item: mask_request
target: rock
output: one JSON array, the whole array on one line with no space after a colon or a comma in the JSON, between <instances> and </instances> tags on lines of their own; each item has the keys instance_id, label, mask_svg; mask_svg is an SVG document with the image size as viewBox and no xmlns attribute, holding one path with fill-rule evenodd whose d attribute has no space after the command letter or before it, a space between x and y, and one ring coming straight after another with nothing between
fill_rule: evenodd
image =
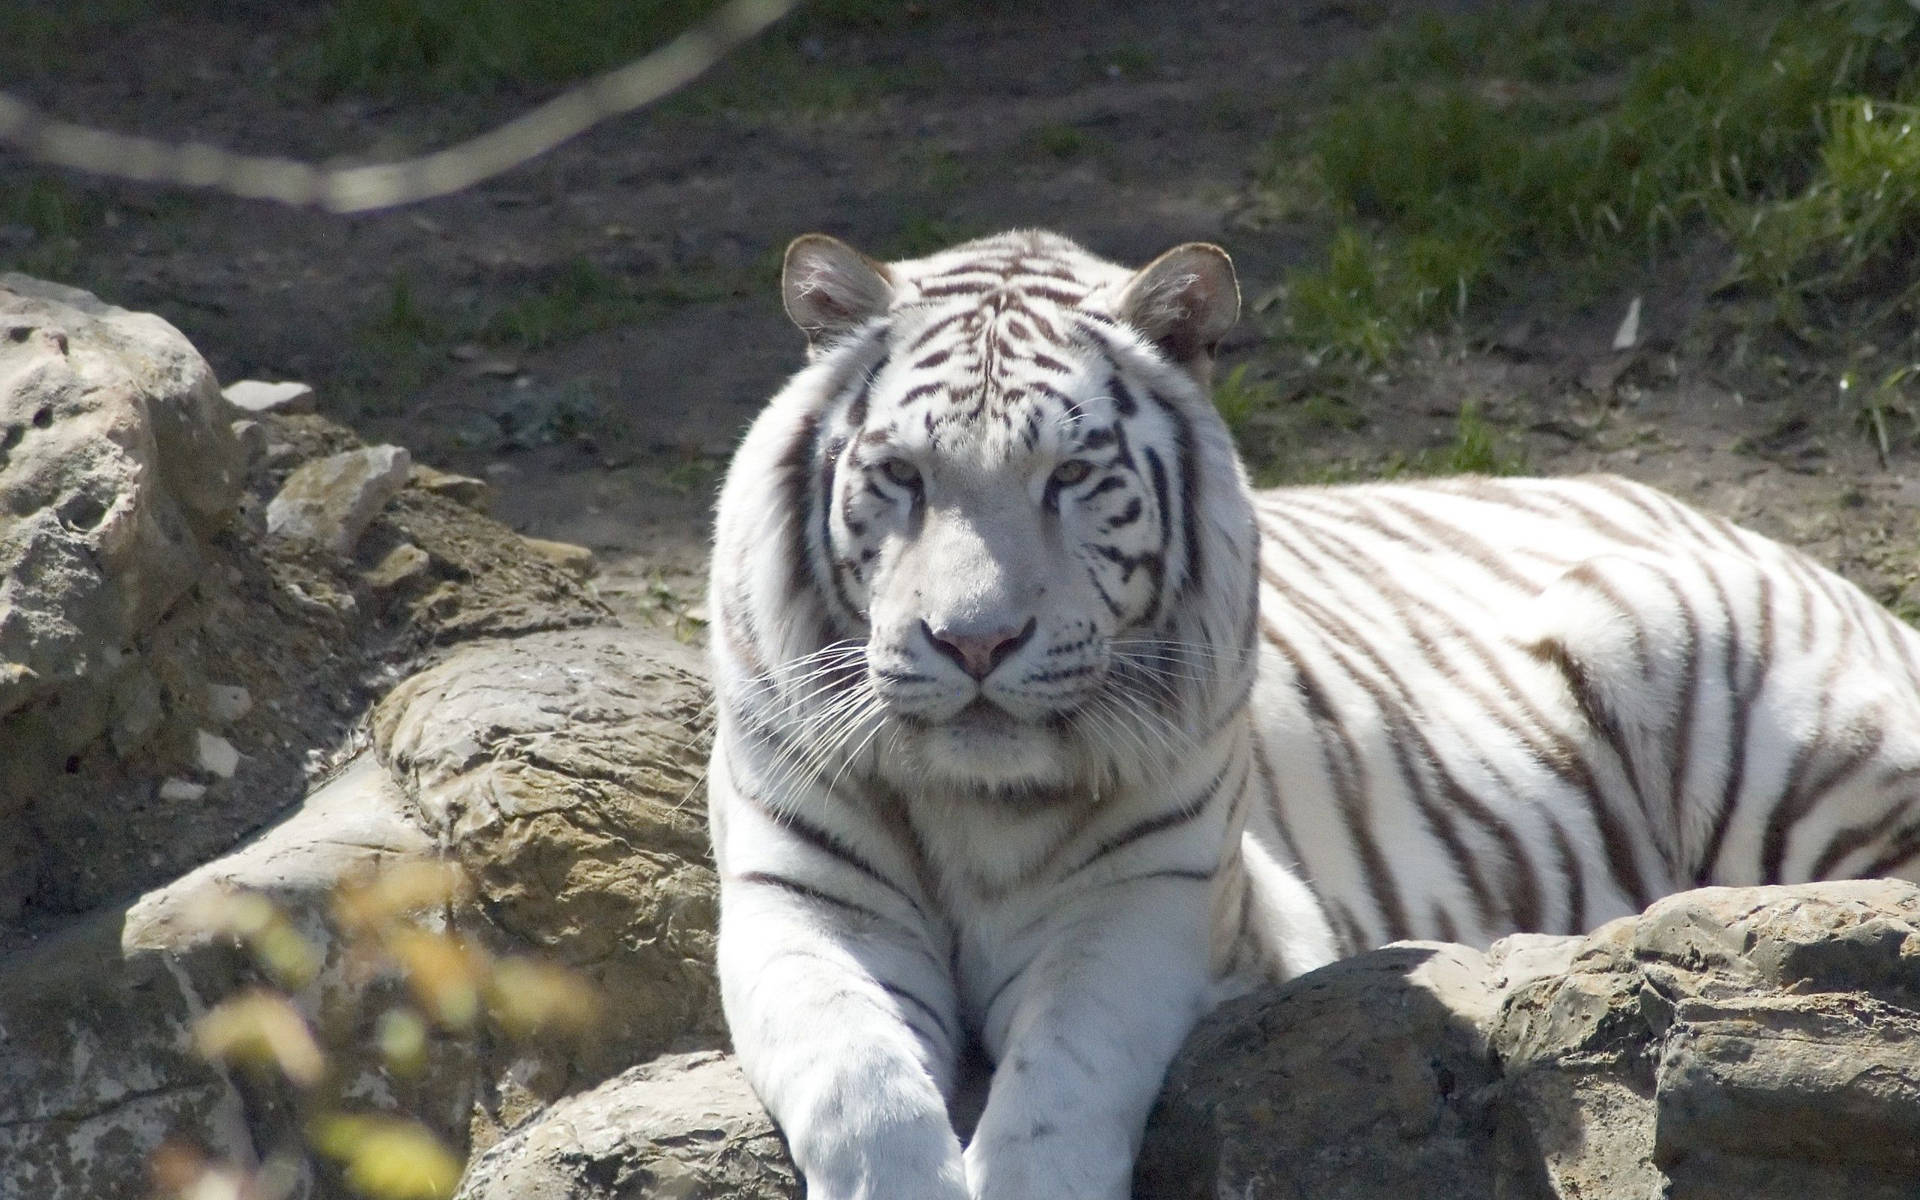
<instances>
[{"instance_id":1,"label":"rock","mask_svg":"<svg viewBox=\"0 0 1920 1200\"><path fill-rule=\"evenodd\" d=\"M782 1142L737 1067L725 1055L710 1051L666 1056L626 1072L586 1092L563 1099L472 1161L455 1200L572 1200L589 1197L672 1197L676 1200L796 1200L802 1193Z\"/></svg>"},{"instance_id":2,"label":"rock","mask_svg":"<svg viewBox=\"0 0 1920 1200\"><path fill-rule=\"evenodd\" d=\"M467 507L484 512L490 505L492 487L483 479L442 471L423 464L414 464L409 475L409 485L437 495L443 496Z\"/></svg>"},{"instance_id":3,"label":"rock","mask_svg":"<svg viewBox=\"0 0 1920 1200\"><path fill-rule=\"evenodd\" d=\"M616 1001L597 1045L568 1070L579 1080L592 1083L689 1035L718 1036L721 1026L712 962L717 882L707 852L703 793L706 689L697 653L643 630L593 629L536 634L508 641L473 643L396 687L374 712L374 748L402 783L426 825L475 879L486 911L500 928L590 976Z\"/></svg>"},{"instance_id":4,"label":"rock","mask_svg":"<svg viewBox=\"0 0 1920 1200\"><path fill-rule=\"evenodd\" d=\"M236 441L241 447L244 462L250 467L266 461L269 449L267 430L260 422L248 419L232 421L230 429Z\"/></svg>"},{"instance_id":5,"label":"rock","mask_svg":"<svg viewBox=\"0 0 1920 1200\"><path fill-rule=\"evenodd\" d=\"M196 802L203 798L208 790L206 785L180 778L169 778L162 782L158 790L159 797L163 800L171 802Z\"/></svg>"},{"instance_id":6,"label":"rock","mask_svg":"<svg viewBox=\"0 0 1920 1200\"><path fill-rule=\"evenodd\" d=\"M431 856L433 843L409 818L398 790L372 759L364 757L311 796L292 816L237 850L132 903L109 910L6 960L0 975L0 1193L2 1200L78 1200L146 1194L148 1157L168 1137L186 1137L224 1159L247 1165L289 1134L294 1116L255 1082L226 1076L192 1052L191 1025L214 1004L244 988L254 977L226 937L208 929L207 916L231 889L260 890L277 900L316 947L329 944L324 915L336 882L376 864ZM471 1047L436 1039L427 1069L418 1081L394 1079L381 1072L367 1049L338 1063L352 1095L388 1096L461 1145L476 1085ZM318 979L297 998L310 1015L363 987L348 965L331 954Z\"/></svg>"},{"instance_id":7,"label":"rock","mask_svg":"<svg viewBox=\"0 0 1920 1200\"><path fill-rule=\"evenodd\" d=\"M556 566L578 581L590 579L598 570L594 554L589 548L573 544L523 535L523 541L533 552Z\"/></svg>"},{"instance_id":8,"label":"rock","mask_svg":"<svg viewBox=\"0 0 1920 1200\"><path fill-rule=\"evenodd\" d=\"M206 712L211 719L224 724L241 719L252 709L253 702L249 690L244 686L229 684L209 683L206 688Z\"/></svg>"},{"instance_id":9,"label":"rock","mask_svg":"<svg viewBox=\"0 0 1920 1200\"><path fill-rule=\"evenodd\" d=\"M405 483L411 459L404 447L385 445L348 451L302 465L294 471L268 506L267 527L269 534L314 542L343 557L349 555L367 526Z\"/></svg>"},{"instance_id":10,"label":"rock","mask_svg":"<svg viewBox=\"0 0 1920 1200\"><path fill-rule=\"evenodd\" d=\"M385 596L389 617L424 639L444 643L601 623L610 620L610 611L585 585L534 552L505 525L442 496L409 487L397 496L375 524L367 555L378 563L371 574L384 582L388 567L402 574ZM414 545L427 556L429 569L415 576L407 573L415 557L409 552L388 564L385 558L402 543Z\"/></svg>"},{"instance_id":11,"label":"rock","mask_svg":"<svg viewBox=\"0 0 1920 1200\"><path fill-rule=\"evenodd\" d=\"M363 578L369 587L377 592L386 592L401 588L425 577L431 566L431 557L421 547L404 541L388 552L375 567L363 574Z\"/></svg>"},{"instance_id":12,"label":"rock","mask_svg":"<svg viewBox=\"0 0 1920 1200\"><path fill-rule=\"evenodd\" d=\"M151 671L143 664L136 664L122 673L112 701L110 735L115 754L125 757L141 747L160 726L166 715L161 686Z\"/></svg>"},{"instance_id":13,"label":"rock","mask_svg":"<svg viewBox=\"0 0 1920 1200\"><path fill-rule=\"evenodd\" d=\"M216 1153L244 1160L252 1151L238 1094L229 1083L194 1055L188 1031L198 1013L161 956L123 953L119 912L113 912L9 959L0 982L0 1164L0 1200L85 1200L142 1195L148 1155L176 1130L191 1129Z\"/></svg>"},{"instance_id":14,"label":"rock","mask_svg":"<svg viewBox=\"0 0 1920 1200\"><path fill-rule=\"evenodd\" d=\"M240 761L239 753L229 740L201 729L196 736L196 761L200 769L220 779L228 779L232 777Z\"/></svg>"},{"instance_id":15,"label":"rock","mask_svg":"<svg viewBox=\"0 0 1920 1200\"><path fill-rule=\"evenodd\" d=\"M1489 1196L1500 1173L1493 1153L1489 1088L1498 1078L1485 1043L1494 1000L1483 955L1464 946L1407 944L1356 957L1226 1005L1201 1025L1173 1065L1151 1122L1136 1174L1135 1195L1143 1200L1212 1200L1217 1196L1285 1196L1399 1200L1412 1196Z\"/></svg>"},{"instance_id":16,"label":"rock","mask_svg":"<svg viewBox=\"0 0 1920 1200\"><path fill-rule=\"evenodd\" d=\"M269 382L249 379L234 382L223 389L223 396L230 404L246 413L255 415L266 412L311 412L315 405L315 391L310 385L298 382Z\"/></svg>"},{"instance_id":17,"label":"rock","mask_svg":"<svg viewBox=\"0 0 1920 1200\"><path fill-rule=\"evenodd\" d=\"M1741 1197L1864 1200L1909 1196L1920 1171L1920 887L1894 880L1760 888L1711 888L1672 896L1582 938L1510 937L1481 954L1458 947L1406 944L1363 955L1229 1004L1203 1022L1174 1065L1149 1129L1139 1171L1138 1197L1496 1195L1516 1197Z\"/></svg>"},{"instance_id":18,"label":"rock","mask_svg":"<svg viewBox=\"0 0 1920 1200\"><path fill-rule=\"evenodd\" d=\"M10 516L0 528L0 664L0 718L36 703L61 709L53 726L70 752L106 728L114 667L103 655L131 643L196 581L205 563L203 540L225 524L238 499L242 464L211 370L177 330L158 317L116 309L81 291L6 273L0 280L0 472L0 509ZM11 808L0 791L0 820Z\"/></svg>"},{"instance_id":19,"label":"rock","mask_svg":"<svg viewBox=\"0 0 1920 1200\"><path fill-rule=\"evenodd\" d=\"M1564 1193L1618 1184L1625 1164L1640 1163L1636 1177L1667 1186L1669 1196L1871 1197L1909 1194L1920 1169L1920 888L1894 881L1862 881L1775 888L1708 888L1662 899L1640 916L1611 923L1586 940L1567 972L1514 987L1491 1038L1515 1093L1510 1115L1545 1149L1550 1177Z\"/></svg>"}]
</instances>

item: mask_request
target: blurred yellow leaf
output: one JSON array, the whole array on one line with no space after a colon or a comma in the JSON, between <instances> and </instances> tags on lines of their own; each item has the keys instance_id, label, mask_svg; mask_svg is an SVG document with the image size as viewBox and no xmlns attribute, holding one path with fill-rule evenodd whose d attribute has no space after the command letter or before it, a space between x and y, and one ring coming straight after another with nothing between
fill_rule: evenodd
<instances>
[{"instance_id":1,"label":"blurred yellow leaf","mask_svg":"<svg viewBox=\"0 0 1920 1200\"><path fill-rule=\"evenodd\" d=\"M387 929L382 939L384 949L399 964L416 999L438 1024L451 1030L470 1030L480 1016L482 988L491 970L491 958L484 949L457 936L406 927Z\"/></svg>"},{"instance_id":2,"label":"blurred yellow leaf","mask_svg":"<svg viewBox=\"0 0 1920 1200\"><path fill-rule=\"evenodd\" d=\"M360 879L340 885L334 896L334 916L341 927L349 932L365 934L378 931L403 916L423 910L442 908L471 896L471 883L457 863L442 861L401 863Z\"/></svg>"},{"instance_id":3,"label":"blurred yellow leaf","mask_svg":"<svg viewBox=\"0 0 1920 1200\"><path fill-rule=\"evenodd\" d=\"M410 1008L395 1008L382 1013L376 1026L375 1039L383 1060L389 1069L400 1075L413 1075L418 1073L425 1063L428 1034L427 1025L418 1012Z\"/></svg>"},{"instance_id":4,"label":"blurred yellow leaf","mask_svg":"<svg viewBox=\"0 0 1920 1200\"><path fill-rule=\"evenodd\" d=\"M257 989L226 1000L199 1019L194 1026L195 1043L202 1056L212 1061L238 1064L258 1068L273 1067L298 1087L309 1088L319 1082L326 1069L325 1057L301 1014L285 997Z\"/></svg>"},{"instance_id":5,"label":"blurred yellow leaf","mask_svg":"<svg viewBox=\"0 0 1920 1200\"><path fill-rule=\"evenodd\" d=\"M489 1010L506 1034L519 1038L542 1030L581 1035L594 1027L602 1012L601 996L593 984L579 973L557 965L523 957L509 957L496 963L487 990Z\"/></svg>"},{"instance_id":6,"label":"blurred yellow leaf","mask_svg":"<svg viewBox=\"0 0 1920 1200\"><path fill-rule=\"evenodd\" d=\"M246 943L257 964L278 985L291 991L303 988L316 977L321 965L321 956L296 928L289 916L280 906L262 893L233 890L221 890L201 895L189 910L191 919L213 933L229 936Z\"/></svg>"},{"instance_id":7,"label":"blurred yellow leaf","mask_svg":"<svg viewBox=\"0 0 1920 1200\"><path fill-rule=\"evenodd\" d=\"M196 1147L179 1141L167 1141L156 1149L149 1158L149 1169L155 1195L166 1200L242 1200L248 1196L247 1181L244 1176L229 1166L218 1165Z\"/></svg>"},{"instance_id":8,"label":"blurred yellow leaf","mask_svg":"<svg viewBox=\"0 0 1920 1200\"><path fill-rule=\"evenodd\" d=\"M316 1118L309 1126L309 1140L319 1152L341 1163L346 1185L371 1200L444 1200L452 1195L463 1165L430 1130L413 1120L393 1116L329 1113Z\"/></svg>"}]
</instances>

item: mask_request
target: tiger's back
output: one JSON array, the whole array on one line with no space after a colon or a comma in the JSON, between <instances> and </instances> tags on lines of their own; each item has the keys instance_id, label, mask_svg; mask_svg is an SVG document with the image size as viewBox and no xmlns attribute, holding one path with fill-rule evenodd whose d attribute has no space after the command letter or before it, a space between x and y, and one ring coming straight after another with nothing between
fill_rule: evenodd
<instances>
[{"instance_id":1,"label":"tiger's back","mask_svg":"<svg viewBox=\"0 0 1920 1200\"><path fill-rule=\"evenodd\" d=\"M1254 497L1261 538L1261 663L1254 705L1260 775L1272 822L1252 831L1305 870L1347 952L1407 936L1483 942L1516 930L1579 932L1684 887L1914 873L1920 849L1920 635L1802 554L1619 477L1559 480L1479 479L1267 491Z\"/></svg>"}]
</instances>

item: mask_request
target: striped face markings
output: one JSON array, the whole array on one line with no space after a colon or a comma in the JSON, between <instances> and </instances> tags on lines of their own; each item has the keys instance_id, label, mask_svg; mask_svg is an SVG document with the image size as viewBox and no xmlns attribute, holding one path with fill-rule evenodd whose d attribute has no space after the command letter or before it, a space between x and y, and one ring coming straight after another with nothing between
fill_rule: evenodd
<instances>
[{"instance_id":1,"label":"striped face markings","mask_svg":"<svg viewBox=\"0 0 1920 1200\"><path fill-rule=\"evenodd\" d=\"M1121 757L1152 759L1176 719L1185 695L1211 687L1215 639L1250 635L1251 626L1201 596L1207 563L1232 561L1199 543L1251 536L1202 519L1201 457L1219 455L1220 432L1203 415L1206 359L1237 311L1237 288L1224 253L1212 246L1181 246L1136 271L1102 261L1057 236L1022 232L991 238L918 260L881 264L828 237L802 237L790 248L783 274L783 301L808 340L821 392L792 441L788 531L797 587L820 605L813 617L822 642L861 642L871 695L906 747L896 758L971 784L1044 782L1052 770L1110 770Z\"/></svg>"},{"instance_id":2,"label":"striped face markings","mask_svg":"<svg viewBox=\"0 0 1920 1200\"><path fill-rule=\"evenodd\" d=\"M1066 278L1046 272L1040 290L1011 284L997 269L976 291L960 289L973 272L956 270L921 285L920 301L893 315L876 367L858 378L840 406L842 424L832 443L832 498L826 531L841 602L869 631L868 657L876 689L897 716L927 725L1005 718L1029 728L1055 723L1087 704L1106 682L1111 640L1139 627L1166 608L1167 561L1178 533L1178 434L1167 413L1148 406L1104 340L1115 333L1108 319L1070 307Z\"/></svg>"}]
</instances>

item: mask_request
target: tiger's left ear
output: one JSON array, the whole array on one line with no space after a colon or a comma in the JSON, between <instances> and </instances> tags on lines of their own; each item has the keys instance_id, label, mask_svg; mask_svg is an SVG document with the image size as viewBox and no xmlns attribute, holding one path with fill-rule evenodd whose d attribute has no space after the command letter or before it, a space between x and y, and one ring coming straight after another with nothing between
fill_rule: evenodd
<instances>
[{"instance_id":1,"label":"tiger's left ear","mask_svg":"<svg viewBox=\"0 0 1920 1200\"><path fill-rule=\"evenodd\" d=\"M1239 317L1240 298L1237 280L1229 256L1220 247L1206 243L1187 243L1166 252L1142 269L1129 281L1118 306L1118 316L1165 350L1174 361L1186 367L1204 381L1218 343Z\"/></svg>"}]
</instances>

